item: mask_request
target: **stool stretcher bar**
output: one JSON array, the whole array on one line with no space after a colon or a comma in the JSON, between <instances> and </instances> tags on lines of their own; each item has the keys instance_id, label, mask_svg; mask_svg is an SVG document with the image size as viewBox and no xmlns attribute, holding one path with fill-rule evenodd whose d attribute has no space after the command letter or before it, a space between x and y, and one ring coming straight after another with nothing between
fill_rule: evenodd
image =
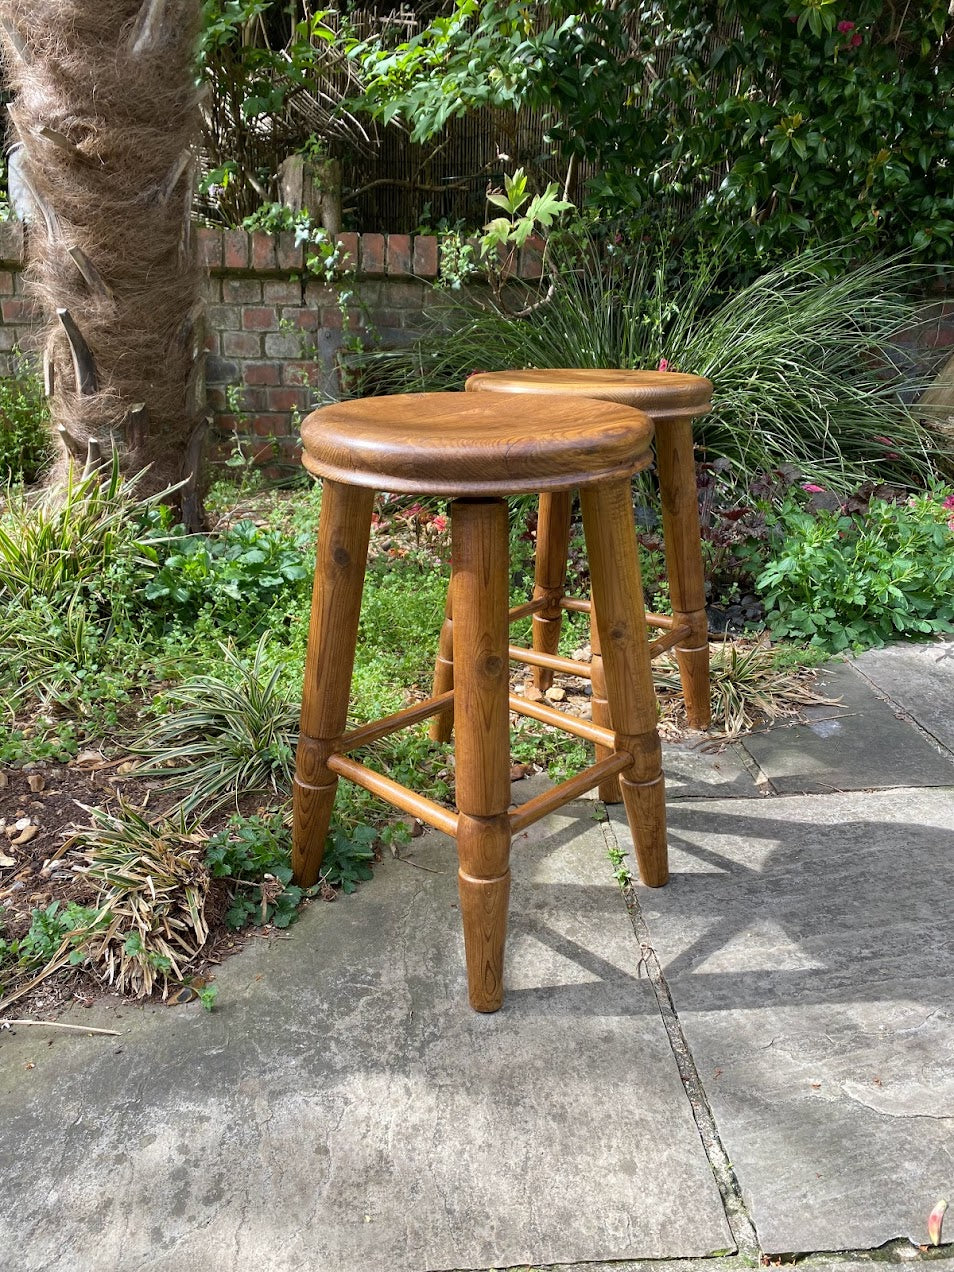
<instances>
[{"instance_id":1,"label":"stool stretcher bar","mask_svg":"<svg viewBox=\"0 0 954 1272\"><path fill-rule=\"evenodd\" d=\"M509 699L510 710L517 714L530 717L603 747L611 751L615 749L615 735L613 731L579 718L518 696L511 695Z\"/></svg>"},{"instance_id":2,"label":"stool stretcher bar","mask_svg":"<svg viewBox=\"0 0 954 1272\"><path fill-rule=\"evenodd\" d=\"M625 752L620 752L594 764L550 790L530 800L509 814L511 832L515 833L524 829L546 815L595 787L605 780L633 765L633 756Z\"/></svg>"},{"instance_id":3,"label":"stool stretcher bar","mask_svg":"<svg viewBox=\"0 0 954 1272\"><path fill-rule=\"evenodd\" d=\"M673 628L664 635L649 643L648 647L650 658L653 659L670 649L691 634L692 629L688 625L684 624Z\"/></svg>"},{"instance_id":4,"label":"stool stretcher bar","mask_svg":"<svg viewBox=\"0 0 954 1272\"><path fill-rule=\"evenodd\" d=\"M511 660L542 667L587 679L591 678L591 669L590 664L581 662L555 655L543 653L533 650L511 645L508 650L508 656Z\"/></svg>"},{"instance_id":5,"label":"stool stretcher bar","mask_svg":"<svg viewBox=\"0 0 954 1272\"><path fill-rule=\"evenodd\" d=\"M560 600L560 607L566 611L591 614L592 605L590 600L565 597ZM645 620L648 625L661 628L667 630L672 628L675 621L673 617L649 612L645 612Z\"/></svg>"},{"instance_id":6,"label":"stool stretcher bar","mask_svg":"<svg viewBox=\"0 0 954 1272\"><path fill-rule=\"evenodd\" d=\"M394 732L431 717L451 708L453 704L454 691L450 690L444 693L424 700L416 705L357 728L346 733L340 738L339 751L346 752L371 743Z\"/></svg>"},{"instance_id":7,"label":"stool stretcher bar","mask_svg":"<svg viewBox=\"0 0 954 1272\"><path fill-rule=\"evenodd\" d=\"M531 615L538 612L546 607L549 602L547 597L539 597L520 605L510 608L508 613L509 623L514 623L520 619Z\"/></svg>"},{"instance_id":8,"label":"stool stretcher bar","mask_svg":"<svg viewBox=\"0 0 954 1272\"><path fill-rule=\"evenodd\" d=\"M396 807L426 822L442 832L457 837L458 815L452 811L392 780L374 771L345 755L334 753L327 761L327 768L339 776L350 780Z\"/></svg>"}]
</instances>

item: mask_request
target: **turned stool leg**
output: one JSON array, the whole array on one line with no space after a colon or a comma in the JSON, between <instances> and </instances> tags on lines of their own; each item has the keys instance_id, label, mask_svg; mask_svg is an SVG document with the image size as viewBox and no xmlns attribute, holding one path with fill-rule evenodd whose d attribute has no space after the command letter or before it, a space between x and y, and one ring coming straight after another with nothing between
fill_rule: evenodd
<instances>
[{"instance_id":1,"label":"turned stool leg","mask_svg":"<svg viewBox=\"0 0 954 1272\"><path fill-rule=\"evenodd\" d=\"M532 646L535 651L554 655L558 653L562 618L561 602L565 594L571 515L572 491L542 493L539 500L537 538L536 543L534 600L544 598L548 604L532 616ZM539 691L544 692L553 684L553 672L550 668L533 667L533 683Z\"/></svg>"},{"instance_id":2,"label":"turned stool leg","mask_svg":"<svg viewBox=\"0 0 954 1272\"><path fill-rule=\"evenodd\" d=\"M433 695L437 696L454 689L453 638L453 580L451 580L445 603L445 617L441 628L433 681ZM440 743L449 743L452 734L454 719L453 707L432 718L428 732L431 740Z\"/></svg>"},{"instance_id":3,"label":"turned stool leg","mask_svg":"<svg viewBox=\"0 0 954 1272\"><path fill-rule=\"evenodd\" d=\"M510 802L508 617L509 579L507 506L503 500L457 500L452 504L454 649L455 677L456 777L458 821L459 885L470 1002L474 1010L496 1012L503 1000L503 967L510 883L509 856L511 834L507 810Z\"/></svg>"},{"instance_id":4,"label":"turned stool leg","mask_svg":"<svg viewBox=\"0 0 954 1272\"><path fill-rule=\"evenodd\" d=\"M323 488L317 554L303 694L301 725L294 784L294 820L292 866L296 880L306 888L315 884L321 866L338 779L327 767L327 760L345 729L370 532L374 491L326 479Z\"/></svg>"},{"instance_id":5,"label":"turned stool leg","mask_svg":"<svg viewBox=\"0 0 954 1272\"><path fill-rule=\"evenodd\" d=\"M669 878L665 822L665 795L657 721L657 706L648 651L641 581L629 479L619 479L581 490L583 516L608 697L616 738L616 748L632 755L632 765L620 774L623 801L634 842L641 880L649 886L661 886Z\"/></svg>"},{"instance_id":6,"label":"turned stool leg","mask_svg":"<svg viewBox=\"0 0 954 1272\"><path fill-rule=\"evenodd\" d=\"M596 617L596 609L591 597L590 629L591 659L591 697L592 721L603 728L612 729L613 725L611 721L599 632L599 627ZM597 789L598 798L605 803L619 803L622 799L622 794L619 776L615 775L601 782ZM611 753L603 747L595 746L595 757L597 761L607 758Z\"/></svg>"},{"instance_id":7,"label":"turned stool leg","mask_svg":"<svg viewBox=\"0 0 954 1272\"><path fill-rule=\"evenodd\" d=\"M701 730L708 729L711 722L708 629L705 601L704 569L702 558L691 419L680 419L667 422L656 429L656 456L661 496L664 544L672 608L676 622L690 626L690 633L674 649L680 673L689 726Z\"/></svg>"}]
</instances>

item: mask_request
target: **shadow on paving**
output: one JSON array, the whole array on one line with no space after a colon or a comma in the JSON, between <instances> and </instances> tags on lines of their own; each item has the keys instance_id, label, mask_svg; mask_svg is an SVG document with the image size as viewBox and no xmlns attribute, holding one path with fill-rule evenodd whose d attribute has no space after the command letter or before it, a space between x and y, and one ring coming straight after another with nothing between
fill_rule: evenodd
<instances>
[{"instance_id":1,"label":"shadow on paving","mask_svg":"<svg viewBox=\"0 0 954 1272\"><path fill-rule=\"evenodd\" d=\"M2 1042L0 1153L18 1166L0 1179L0 1240L20 1271L312 1269L330 1272L399 1272L700 1256L733 1247L723 1208L653 996L591 805L576 805L534 827L515 841L508 997L500 1014L481 1017L467 1007L454 847L445 837L430 834L412 843L413 862L387 860L373 884L332 905L313 905L286 940L257 943L221 968L219 1004L211 1015L189 1008L95 1010L82 1019L127 1031L122 1038L40 1037L25 1031Z\"/></svg>"},{"instance_id":2,"label":"shadow on paving","mask_svg":"<svg viewBox=\"0 0 954 1272\"><path fill-rule=\"evenodd\" d=\"M745 801L678 802L669 809L672 880L664 890L638 889L639 907L763 1249L769 1253L872 1248L900 1235L924 1243L927 1217L937 1200L954 1190L954 790L914 790ZM622 814L614 808L611 821L622 845L629 841Z\"/></svg>"}]
</instances>

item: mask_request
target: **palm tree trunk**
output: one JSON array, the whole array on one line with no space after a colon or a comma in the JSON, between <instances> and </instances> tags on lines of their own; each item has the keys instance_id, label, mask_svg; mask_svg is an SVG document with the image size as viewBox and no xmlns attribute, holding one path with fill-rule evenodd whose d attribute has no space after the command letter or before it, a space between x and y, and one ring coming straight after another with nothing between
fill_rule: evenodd
<instances>
[{"instance_id":1,"label":"palm tree trunk","mask_svg":"<svg viewBox=\"0 0 954 1272\"><path fill-rule=\"evenodd\" d=\"M200 124L194 67L201 0L0 0L0 32L9 80L17 95L10 111L20 149L16 160L32 202L28 233L28 279L45 318L45 368L53 421L64 447L54 480L63 475L70 460L94 463L116 451L128 476L149 466L143 482L148 491L185 481L177 497L187 524L200 521L198 474L206 423L201 417L201 323L190 221L194 168L192 146Z\"/></svg>"}]
</instances>

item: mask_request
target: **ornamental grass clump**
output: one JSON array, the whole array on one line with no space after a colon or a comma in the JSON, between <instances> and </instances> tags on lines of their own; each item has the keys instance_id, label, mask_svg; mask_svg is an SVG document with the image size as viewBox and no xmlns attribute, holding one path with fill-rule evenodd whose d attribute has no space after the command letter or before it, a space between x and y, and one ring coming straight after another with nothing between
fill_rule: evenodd
<instances>
[{"instance_id":1,"label":"ornamental grass clump","mask_svg":"<svg viewBox=\"0 0 954 1272\"><path fill-rule=\"evenodd\" d=\"M733 257L732 240L705 262L675 270L659 244L639 244L628 250L585 238L551 246L552 288L541 300L515 313L487 301L460 303L438 311L415 347L370 358L364 362L386 392L459 388L473 371L568 367L677 370L706 376L714 382L713 412L695 423L695 436L709 459L726 458L748 475L793 464L804 477L846 492L872 478L924 484L934 474L938 457L950 449L949 437L922 424L907 404L924 385L908 371L896 337L918 323L917 288L925 282L923 270L902 259L876 260L844 270L845 244L810 249L738 289L721 290Z\"/></svg>"},{"instance_id":2,"label":"ornamental grass clump","mask_svg":"<svg viewBox=\"0 0 954 1272\"><path fill-rule=\"evenodd\" d=\"M237 807L241 797L266 794L286 798L290 790L300 710L280 688L281 666L268 673L266 667L267 633L260 641L250 662L225 646L220 646L229 678L200 674L165 692L164 703L167 711L131 749L149 758L139 771L141 776L161 776L168 788L189 791L178 806L184 814L201 807L207 814L230 803Z\"/></svg>"},{"instance_id":3,"label":"ornamental grass clump","mask_svg":"<svg viewBox=\"0 0 954 1272\"><path fill-rule=\"evenodd\" d=\"M136 809L121 803L115 815L102 809L89 809L93 825L81 833L80 843L86 863L84 874L99 887L98 912L106 927L92 935L85 946L89 962L119 991L145 998L160 984L165 998L171 978L181 982L187 967L204 945L210 932L205 912L211 876L204 860L205 836L187 832L184 822L164 818L152 823Z\"/></svg>"}]
</instances>

